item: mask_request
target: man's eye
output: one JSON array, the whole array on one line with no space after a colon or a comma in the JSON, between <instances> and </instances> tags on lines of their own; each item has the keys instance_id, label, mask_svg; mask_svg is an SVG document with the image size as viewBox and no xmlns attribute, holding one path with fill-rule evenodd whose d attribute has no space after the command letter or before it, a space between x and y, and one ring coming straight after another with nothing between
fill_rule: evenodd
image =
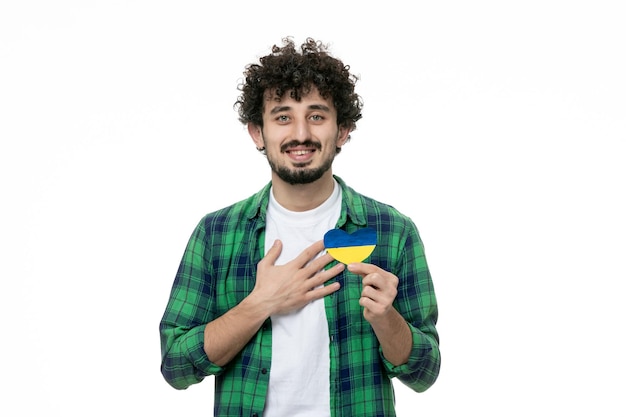
<instances>
[{"instance_id":1,"label":"man's eye","mask_svg":"<svg viewBox=\"0 0 626 417\"><path fill-rule=\"evenodd\" d=\"M311 119L315 121L319 121L323 120L323 116L319 115L313 115L312 114Z\"/></svg>"},{"instance_id":2,"label":"man's eye","mask_svg":"<svg viewBox=\"0 0 626 417\"><path fill-rule=\"evenodd\" d=\"M277 120L281 122L285 122L289 120L289 117L285 115L281 115L277 117Z\"/></svg>"}]
</instances>

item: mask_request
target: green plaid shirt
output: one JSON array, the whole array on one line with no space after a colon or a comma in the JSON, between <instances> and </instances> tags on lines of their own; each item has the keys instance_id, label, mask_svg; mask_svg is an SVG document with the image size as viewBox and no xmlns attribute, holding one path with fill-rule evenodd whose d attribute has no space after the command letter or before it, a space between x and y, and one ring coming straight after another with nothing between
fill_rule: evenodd
<instances>
[{"instance_id":1,"label":"green plaid shirt","mask_svg":"<svg viewBox=\"0 0 626 417\"><path fill-rule=\"evenodd\" d=\"M272 327L269 319L244 348L228 365L222 367L212 364L202 348L205 324L219 317L242 301L253 290L257 264L264 255L264 228L270 188L270 183L259 192L245 200L205 216L194 230L182 258L160 326L162 360L161 371L167 382L177 389L184 389L210 375L216 375L214 415L219 417L242 416L261 416L264 408L272 359ZM377 265L399 277L398 293L394 305L410 326L413 337L413 346L408 363L395 367L383 357L379 343L358 302L362 289L360 277L346 270L334 279L342 285L340 290L324 299L330 335L330 363L331 415L335 417L395 417L392 378L396 377L417 392L422 392L434 383L439 373L440 355L436 328L437 314L436 299L421 240L413 222L393 208L357 193L336 177L342 189L342 210L337 226L350 233L364 227L375 228L378 236L377 246L367 262Z\"/></svg>"}]
</instances>

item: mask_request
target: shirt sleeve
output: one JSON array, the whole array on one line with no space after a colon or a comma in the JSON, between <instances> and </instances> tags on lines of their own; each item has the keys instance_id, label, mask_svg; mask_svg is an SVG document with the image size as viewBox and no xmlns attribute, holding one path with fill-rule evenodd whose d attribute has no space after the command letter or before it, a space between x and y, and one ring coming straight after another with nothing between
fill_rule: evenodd
<instances>
[{"instance_id":1,"label":"shirt sleeve","mask_svg":"<svg viewBox=\"0 0 626 417\"><path fill-rule=\"evenodd\" d=\"M407 363L399 366L395 366L385 359L381 349L380 354L389 376L396 377L406 385L417 392L423 392L433 385L439 374L441 360L439 346L439 336L435 326L438 318L438 309L433 284L426 260L423 244L415 226L410 221L405 241L398 246L403 248L394 272L399 277L398 294L394 305L407 322L410 328L412 335L413 346Z\"/></svg>"},{"instance_id":2,"label":"shirt sleeve","mask_svg":"<svg viewBox=\"0 0 626 417\"><path fill-rule=\"evenodd\" d=\"M212 320L212 302L214 291L214 280L210 279L209 262L206 258L207 238L202 223L197 226L188 242L173 284L167 306L160 324L161 352L162 356L161 367L162 374L167 382L176 389L184 389L203 380L205 376L218 374L222 372L222 368L210 362L204 350L204 330L208 322Z\"/></svg>"}]
</instances>

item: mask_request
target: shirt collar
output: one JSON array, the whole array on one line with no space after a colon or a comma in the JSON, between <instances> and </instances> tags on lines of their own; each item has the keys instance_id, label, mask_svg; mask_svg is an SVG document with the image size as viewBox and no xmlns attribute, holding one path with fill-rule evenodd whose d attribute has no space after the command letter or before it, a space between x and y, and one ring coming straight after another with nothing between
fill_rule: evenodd
<instances>
[{"instance_id":1,"label":"shirt collar","mask_svg":"<svg viewBox=\"0 0 626 417\"><path fill-rule=\"evenodd\" d=\"M338 176L334 176L342 190L342 207L340 217L338 221L338 227L342 227L349 217L351 222L362 227L366 225L366 218L364 208L364 202L363 197L351 188ZM267 208L269 201L269 195L271 187L271 182L268 182L261 190L251 197L249 206L246 215L249 220L258 217L264 221L266 216Z\"/></svg>"}]
</instances>

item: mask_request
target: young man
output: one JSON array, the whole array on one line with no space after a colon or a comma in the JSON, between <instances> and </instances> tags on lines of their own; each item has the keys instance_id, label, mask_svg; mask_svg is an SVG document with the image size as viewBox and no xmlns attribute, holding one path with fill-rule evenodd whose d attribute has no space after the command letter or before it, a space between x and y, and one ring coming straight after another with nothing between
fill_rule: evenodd
<instances>
[{"instance_id":1,"label":"young man","mask_svg":"<svg viewBox=\"0 0 626 417\"><path fill-rule=\"evenodd\" d=\"M266 155L272 172L271 181L261 191L247 199L205 216L195 229L186 248L160 325L163 375L174 388L183 389L209 375L216 375L214 416L334 416L395 416L392 377L421 393L435 383L440 368L436 298L418 231L411 220L391 207L357 193L332 173L332 163L361 117L361 99L354 91L355 78L341 61L331 56L324 45L308 38L299 52L288 38L282 47L274 46L271 53L247 67L237 103L239 114L257 148ZM367 227L376 231L377 245L366 260L345 265L336 261L325 250L323 238L327 231L338 228L350 234Z\"/></svg>"}]
</instances>

